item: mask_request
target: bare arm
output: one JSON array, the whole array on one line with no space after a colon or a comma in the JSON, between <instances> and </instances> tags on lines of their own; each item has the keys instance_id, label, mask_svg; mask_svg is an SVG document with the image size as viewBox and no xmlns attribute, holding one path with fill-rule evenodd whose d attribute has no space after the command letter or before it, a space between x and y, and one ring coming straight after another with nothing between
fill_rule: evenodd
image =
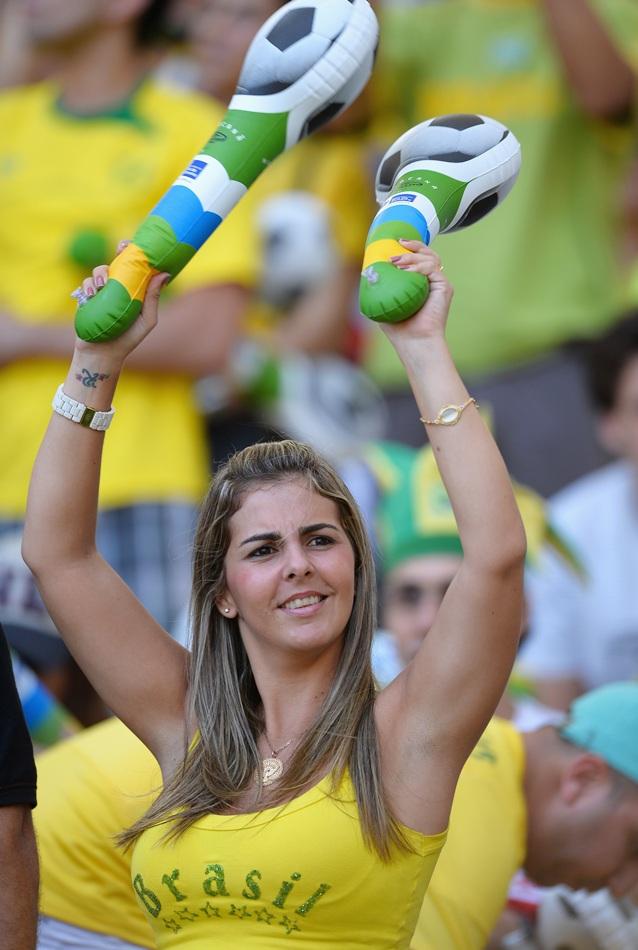
<instances>
[{"instance_id":1,"label":"bare arm","mask_svg":"<svg viewBox=\"0 0 638 950\"><path fill-rule=\"evenodd\" d=\"M246 288L230 284L207 287L185 293L167 302L162 308L162 320L155 333L146 338L137 350L132 353L127 365L140 371L183 374L198 378L224 369L237 338L250 293ZM7 314L0 314L0 363L43 356L66 357L73 347L75 336L72 326L65 322L46 324L26 324L15 321Z\"/></svg>"},{"instance_id":2,"label":"bare arm","mask_svg":"<svg viewBox=\"0 0 638 950\"><path fill-rule=\"evenodd\" d=\"M343 352L348 326L348 320L356 287L360 277L360 268L355 268L343 263L328 280L318 288L305 294L301 300L289 315L283 320L278 328L275 341L277 352L299 352L311 355Z\"/></svg>"},{"instance_id":3,"label":"bare arm","mask_svg":"<svg viewBox=\"0 0 638 950\"><path fill-rule=\"evenodd\" d=\"M412 812L408 797L398 804L409 821L417 821L419 807L427 814L427 833L439 830L445 825L456 779L462 766L496 708L513 665L521 629L523 570L526 544L525 535L505 465L492 438L475 407L469 405L455 427L428 426L428 433L447 492L453 507L464 552L462 564L443 601L437 617L414 661L386 690L392 726L387 735L394 771L406 773L405 784L415 795ZM443 336L452 290L440 270L437 256L418 242L403 242L417 254L404 256L398 264L426 274L430 280L430 295L423 310L405 323L384 327L406 369L422 417L433 420L444 405L465 403L469 395L455 368ZM421 789L427 785L427 803Z\"/></svg>"},{"instance_id":4,"label":"bare arm","mask_svg":"<svg viewBox=\"0 0 638 950\"><path fill-rule=\"evenodd\" d=\"M613 120L627 118L635 97L636 77L628 63L624 59L588 0L542 0L547 24L562 62L565 74L575 96L585 113L593 118Z\"/></svg>"},{"instance_id":5,"label":"bare arm","mask_svg":"<svg viewBox=\"0 0 638 950\"><path fill-rule=\"evenodd\" d=\"M186 685L186 652L154 621L114 571L99 556L94 543L100 466L104 433L85 428L54 413L40 449L31 479L22 553L34 574L48 610L74 656L105 702L133 730L160 760L183 734ZM99 410L109 409L124 360L155 325L161 279L156 277L151 283L142 314L128 332L111 343L87 344L78 340L64 388L66 394ZM102 377L95 387L87 390L78 378L85 369Z\"/></svg>"},{"instance_id":6,"label":"bare arm","mask_svg":"<svg viewBox=\"0 0 638 950\"><path fill-rule=\"evenodd\" d=\"M0 806L0 853L3 857L0 863L0 931L4 950L34 950L36 941L39 873L37 852L30 808L21 806Z\"/></svg>"}]
</instances>

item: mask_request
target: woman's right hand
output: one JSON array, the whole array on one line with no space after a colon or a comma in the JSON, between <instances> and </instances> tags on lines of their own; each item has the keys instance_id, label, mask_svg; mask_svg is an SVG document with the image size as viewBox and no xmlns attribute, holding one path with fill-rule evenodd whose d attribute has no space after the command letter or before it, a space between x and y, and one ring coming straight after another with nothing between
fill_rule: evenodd
<instances>
[{"instance_id":1,"label":"woman's right hand","mask_svg":"<svg viewBox=\"0 0 638 950\"><path fill-rule=\"evenodd\" d=\"M403 240L399 242L406 250L404 254L395 257L390 260L398 269L420 273L429 280L429 295L423 307L408 319L397 323L379 323L395 347L399 351L405 346L420 340L444 339L447 320L453 295L453 289L443 272L443 266L438 255L426 245L419 241Z\"/></svg>"},{"instance_id":2,"label":"woman's right hand","mask_svg":"<svg viewBox=\"0 0 638 950\"><path fill-rule=\"evenodd\" d=\"M76 336L75 351L86 355L95 353L110 362L123 363L129 354L136 349L157 324L160 292L170 278L169 273L160 273L152 277L148 285L140 315L125 333L113 340L98 342L88 342ZM81 289L85 296L90 298L98 294L107 281L109 274L109 265L103 264L93 269L92 275L82 282ZM126 247L129 241L121 241L117 249L118 254Z\"/></svg>"}]
</instances>

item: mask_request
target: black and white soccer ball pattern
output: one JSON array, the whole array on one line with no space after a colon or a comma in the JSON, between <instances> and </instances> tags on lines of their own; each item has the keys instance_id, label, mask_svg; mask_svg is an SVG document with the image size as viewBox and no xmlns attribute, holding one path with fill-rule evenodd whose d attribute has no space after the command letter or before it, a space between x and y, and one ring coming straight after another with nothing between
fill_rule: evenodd
<instances>
[{"instance_id":1,"label":"black and white soccer ball pattern","mask_svg":"<svg viewBox=\"0 0 638 950\"><path fill-rule=\"evenodd\" d=\"M638 946L638 909L630 900L615 900L606 889L591 894L584 891L572 891L565 887L557 887L546 892L538 912L536 940L540 950L636 950Z\"/></svg>"},{"instance_id":2,"label":"black and white soccer ball pattern","mask_svg":"<svg viewBox=\"0 0 638 950\"><path fill-rule=\"evenodd\" d=\"M430 168L441 172L454 179L472 184L466 191L465 201L458 215L446 231L456 230L474 223L489 212L506 197L515 183L521 164L520 146L513 134L505 125L492 118L476 114L451 114L430 119L414 127L403 135L388 149L379 166L376 179L376 196L379 204L383 204L399 178L405 173L415 168Z\"/></svg>"},{"instance_id":3,"label":"black and white soccer ball pattern","mask_svg":"<svg viewBox=\"0 0 638 950\"><path fill-rule=\"evenodd\" d=\"M368 3L361 0L292 0L270 18L255 38L247 54L237 88L237 96L255 98L254 108L260 111L290 111L297 139L311 134L350 105L363 89L372 72L378 32L374 15ZM317 96L333 85L334 93L328 94L321 106L303 117L301 123L295 122L294 111L303 107L296 84L307 78ZM343 48L330 57L330 51L340 43Z\"/></svg>"},{"instance_id":4,"label":"black and white soccer ball pattern","mask_svg":"<svg viewBox=\"0 0 638 950\"><path fill-rule=\"evenodd\" d=\"M333 461L358 455L364 445L381 438L387 430L387 409L383 396L371 379L348 360L335 356L310 357L298 354L281 359L279 364L280 390L277 402L267 413L270 423L293 438L308 442Z\"/></svg>"}]
</instances>

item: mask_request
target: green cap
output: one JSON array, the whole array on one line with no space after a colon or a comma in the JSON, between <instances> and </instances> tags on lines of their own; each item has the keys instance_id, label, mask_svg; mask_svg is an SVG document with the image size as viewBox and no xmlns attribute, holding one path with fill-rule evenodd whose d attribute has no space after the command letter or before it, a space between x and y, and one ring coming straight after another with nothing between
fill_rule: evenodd
<instances>
[{"instance_id":1,"label":"green cap","mask_svg":"<svg viewBox=\"0 0 638 950\"><path fill-rule=\"evenodd\" d=\"M570 707L569 720L560 732L561 736L571 743L599 756L618 772L638 783L638 681L629 681L609 684L591 691L575 700Z\"/></svg>"},{"instance_id":2,"label":"green cap","mask_svg":"<svg viewBox=\"0 0 638 950\"><path fill-rule=\"evenodd\" d=\"M372 445L366 453L366 460L376 479L380 491L377 509L377 529L385 570L389 571L408 558L423 555L449 554L462 556L463 551L451 505L439 474L433 454L429 449L417 451L400 443L380 442Z\"/></svg>"},{"instance_id":3,"label":"green cap","mask_svg":"<svg viewBox=\"0 0 638 950\"><path fill-rule=\"evenodd\" d=\"M385 568L388 572L405 560L414 556L444 554L462 555L463 551L452 507L439 473L433 451L429 445L417 450L402 444L387 441L372 444L366 451L366 460L379 486L379 499L377 507L377 530ZM545 544L551 545L576 570L576 563L568 548L549 523L544 501L535 491L514 482L513 489L527 535L528 562L533 565Z\"/></svg>"}]
</instances>

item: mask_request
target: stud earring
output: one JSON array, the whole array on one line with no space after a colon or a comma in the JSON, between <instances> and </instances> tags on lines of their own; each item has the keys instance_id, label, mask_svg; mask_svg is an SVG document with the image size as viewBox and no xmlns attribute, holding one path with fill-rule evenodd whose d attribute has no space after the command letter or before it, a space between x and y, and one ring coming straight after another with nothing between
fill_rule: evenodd
<instances>
[{"instance_id":1,"label":"stud earring","mask_svg":"<svg viewBox=\"0 0 638 950\"><path fill-rule=\"evenodd\" d=\"M229 613L230 609L231 608L225 607L224 609L224 613L227 614Z\"/></svg>"}]
</instances>

